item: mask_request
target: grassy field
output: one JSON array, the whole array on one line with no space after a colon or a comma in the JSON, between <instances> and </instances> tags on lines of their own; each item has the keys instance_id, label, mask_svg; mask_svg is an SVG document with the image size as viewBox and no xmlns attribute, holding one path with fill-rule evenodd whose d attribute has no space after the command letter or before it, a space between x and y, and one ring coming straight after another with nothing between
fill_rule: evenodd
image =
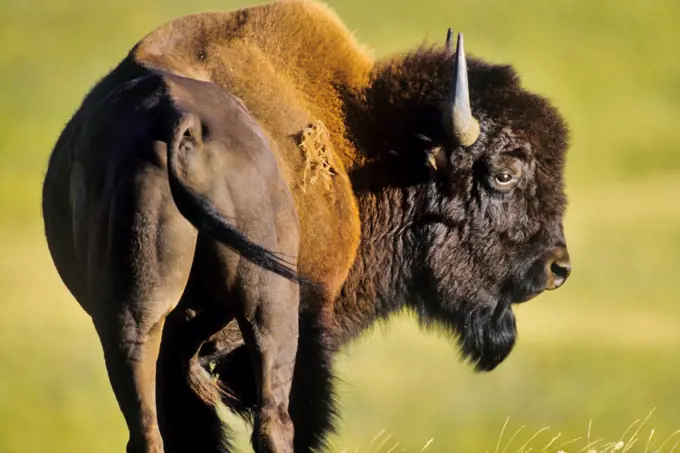
<instances>
[{"instance_id":1,"label":"grassy field","mask_svg":"<svg viewBox=\"0 0 680 453\"><path fill-rule=\"evenodd\" d=\"M534 433L548 425L535 441L542 446L561 433L552 450L579 451L587 445L588 425L592 419L591 439L618 440L630 423L657 408L631 451L644 451L652 426L657 444L680 427L680 77L680 59L675 57L680 39L680 2L673 0L522 0L452 1L338 0L330 2L358 37L381 56L427 41L441 40L448 25L465 32L468 51L496 62L514 63L529 88L550 96L568 118L573 134L567 177L570 202L565 228L575 271L564 288L518 308L519 342L510 359L491 374L479 375L460 363L451 342L435 334L420 333L411 321L400 318L378 329L350 347L338 362L344 420L333 442L337 451L385 452L399 441L394 451L471 452L494 451L507 418L506 438L525 425L508 451L515 451ZM63 287L52 265L41 230L40 187L48 155L60 131L88 89L117 62L141 36L163 22L186 13L244 5L241 1L117 0L0 0L0 255L0 453L122 452L127 434L107 380L98 340L89 320ZM560 448L560 443L580 436L584 438Z\"/></svg>"}]
</instances>

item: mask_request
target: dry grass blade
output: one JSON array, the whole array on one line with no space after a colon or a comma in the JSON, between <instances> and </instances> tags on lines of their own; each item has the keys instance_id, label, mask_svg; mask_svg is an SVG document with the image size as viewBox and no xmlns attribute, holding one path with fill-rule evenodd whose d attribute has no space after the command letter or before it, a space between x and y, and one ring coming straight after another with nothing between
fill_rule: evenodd
<instances>
[{"instance_id":1,"label":"dry grass blade","mask_svg":"<svg viewBox=\"0 0 680 453\"><path fill-rule=\"evenodd\" d=\"M547 426L545 427L544 427L539 430L534 434L522 445L518 451L518 453L528 453L528 451L525 451L525 449L529 443L533 441L538 435L547 430L551 427Z\"/></svg>"},{"instance_id":2,"label":"dry grass blade","mask_svg":"<svg viewBox=\"0 0 680 453\"><path fill-rule=\"evenodd\" d=\"M400 442L398 442L392 446L387 452L388 453L393 453L398 446L400 445Z\"/></svg>"},{"instance_id":3,"label":"dry grass blade","mask_svg":"<svg viewBox=\"0 0 680 453\"><path fill-rule=\"evenodd\" d=\"M587 443L585 447L584 447L578 452L582 453L585 452L590 453L593 449L598 443L602 442L602 439L597 439L595 440Z\"/></svg>"},{"instance_id":4,"label":"dry grass blade","mask_svg":"<svg viewBox=\"0 0 680 453\"><path fill-rule=\"evenodd\" d=\"M650 435L648 439L647 443L645 447L644 453L647 453L649 450L650 445L655 432L655 429L651 429Z\"/></svg>"},{"instance_id":5,"label":"dry grass blade","mask_svg":"<svg viewBox=\"0 0 680 453\"><path fill-rule=\"evenodd\" d=\"M582 439L582 436L580 436L578 437L573 439L565 442L560 445L560 447L562 447L573 443L578 441Z\"/></svg>"},{"instance_id":6,"label":"dry grass blade","mask_svg":"<svg viewBox=\"0 0 680 453\"><path fill-rule=\"evenodd\" d=\"M434 439L432 438L428 440L428 441L423 447L420 451L420 453L422 453L427 448L430 446Z\"/></svg>"},{"instance_id":7,"label":"dry grass blade","mask_svg":"<svg viewBox=\"0 0 680 453\"><path fill-rule=\"evenodd\" d=\"M674 432L668 437L666 439L659 447L657 450L657 451L661 452L663 451L663 447L675 436L678 434L680 434L680 429Z\"/></svg>"},{"instance_id":8,"label":"dry grass blade","mask_svg":"<svg viewBox=\"0 0 680 453\"><path fill-rule=\"evenodd\" d=\"M640 419L637 419L633 421L622 435L620 439L620 441L624 441L625 438L628 433L636 424L640 422Z\"/></svg>"},{"instance_id":9,"label":"dry grass blade","mask_svg":"<svg viewBox=\"0 0 680 453\"><path fill-rule=\"evenodd\" d=\"M370 445L373 445L377 440L379 438L386 432L386 429L382 429L373 437L370 443Z\"/></svg>"},{"instance_id":10,"label":"dry grass blade","mask_svg":"<svg viewBox=\"0 0 680 453\"><path fill-rule=\"evenodd\" d=\"M640 431L645 424L649 419L654 412L655 412L656 408L653 408L649 413L646 418L642 421L638 427L632 435L630 440L628 444L624 448L622 453L627 453L637 441L637 436Z\"/></svg>"},{"instance_id":11,"label":"dry grass blade","mask_svg":"<svg viewBox=\"0 0 680 453\"><path fill-rule=\"evenodd\" d=\"M547 453L548 449L561 437L562 433L558 433L557 435L553 437L547 445L545 445L541 451Z\"/></svg>"},{"instance_id":12,"label":"dry grass blade","mask_svg":"<svg viewBox=\"0 0 680 453\"><path fill-rule=\"evenodd\" d=\"M525 427L525 425L520 426L511 437L502 452L502 453L506 453L507 450L510 445L515 438Z\"/></svg>"},{"instance_id":13,"label":"dry grass blade","mask_svg":"<svg viewBox=\"0 0 680 453\"><path fill-rule=\"evenodd\" d=\"M670 453L673 453L678 445L679 443L680 445L680 439L677 441L676 441L671 450Z\"/></svg>"},{"instance_id":14,"label":"dry grass blade","mask_svg":"<svg viewBox=\"0 0 680 453\"><path fill-rule=\"evenodd\" d=\"M504 423L499 436L494 453L498 453L498 450L500 446L500 444L506 428L509 422L510 417L507 417Z\"/></svg>"},{"instance_id":15,"label":"dry grass blade","mask_svg":"<svg viewBox=\"0 0 680 453\"><path fill-rule=\"evenodd\" d=\"M639 439L638 438L632 439L630 443L624 448L623 453L624 453L631 450L634 445L638 442Z\"/></svg>"},{"instance_id":16,"label":"dry grass blade","mask_svg":"<svg viewBox=\"0 0 680 453\"><path fill-rule=\"evenodd\" d=\"M391 435L387 435L381 442L374 451L374 453L378 453L380 450L392 437Z\"/></svg>"},{"instance_id":17,"label":"dry grass blade","mask_svg":"<svg viewBox=\"0 0 680 453\"><path fill-rule=\"evenodd\" d=\"M600 453L607 453L613 451L612 449L613 449L616 444L615 442L609 442L604 444L599 448L601 448Z\"/></svg>"}]
</instances>

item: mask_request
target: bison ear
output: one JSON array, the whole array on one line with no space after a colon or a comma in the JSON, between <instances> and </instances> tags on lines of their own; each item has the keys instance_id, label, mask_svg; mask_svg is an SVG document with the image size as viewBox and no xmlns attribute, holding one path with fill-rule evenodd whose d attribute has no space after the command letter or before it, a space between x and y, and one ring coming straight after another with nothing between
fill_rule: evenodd
<instances>
[{"instance_id":1,"label":"bison ear","mask_svg":"<svg viewBox=\"0 0 680 453\"><path fill-rule=\"evenodd\" d=\"M448 174L451 169L451 165L446 155L445 149L441 146L437 146L430 148L426 149L426 162L428 166L432 172L438 175Z\"/></svg>"},{"instance_id":2,"label":"bison ear","mask_svg":"<svg viewBox=\"0 0 680 453\"><path fill-rule=\"evenodd\" d=\"M174 126L173 137L173 141L177 147L192 148L202 145L203 128L200 119L195 115L191 113L184 113L176 122Z\"/></svg>"},{"instance_id":3,"label":"bison ear","mask_svg":"<svg viewBox=\"0 0 680 453\"><path fill-rule=\"evenodd\" d=\"M423 150L424 148L426 164L431 173L436 176L450 173L451 167L445 148L435 144L433 140L426 136L418 133L415 137L418 141Z\"/></svg>"}]
</instances>

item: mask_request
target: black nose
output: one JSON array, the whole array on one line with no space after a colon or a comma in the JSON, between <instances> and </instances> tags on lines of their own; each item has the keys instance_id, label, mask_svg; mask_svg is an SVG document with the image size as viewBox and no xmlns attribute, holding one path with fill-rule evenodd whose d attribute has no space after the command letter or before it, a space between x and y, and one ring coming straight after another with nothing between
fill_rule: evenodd
<instances>
[{"instance_id":1,"label":"black nose","mask_svg":"<svg viewBox=\"0 0 680 453\"><path fill-rule=\"evenodd\" d=\"M571 265L569 255L567 249L563 247L559 247L554 249L546 264L547 281L546 285L546 289L553 290L562 286L569 276L571 271Z\"/></svg>"}]
</instances>

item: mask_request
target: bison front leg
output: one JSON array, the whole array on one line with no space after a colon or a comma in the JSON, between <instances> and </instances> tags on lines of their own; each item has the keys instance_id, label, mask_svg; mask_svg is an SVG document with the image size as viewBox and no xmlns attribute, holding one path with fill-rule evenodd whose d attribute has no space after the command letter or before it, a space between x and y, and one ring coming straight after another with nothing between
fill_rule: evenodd
<instances>
[{"instance_id":1,"label":"bison front leg","mask_svg":"<svg viewBox=\"0 0 680 453\"><path fill-rule=\"evenodd\" d=\"M289 400L298 342L298 321L299 289L298 285L270 272L252 268L248 278L247 291L244 298L243 311L237 319L245 342L250 352L258 393L258 407L254 415L253 448L259 453L293 453L294 428L289 413Z\"/></svg>"},{"instance_id":2,"label":"bison front leg","mask_svg":"<svg viewBox=\"0 0 680 453\"><path fill-rule=\"evenodd\" d=\"M324 450L326 439L329 433L333 432L335 419L337 413L334 396L332 366L332 352L326 349L322 341L323 330L313 315L303 313L299 322L299 336L295 368L291 390L289 412L295 428L294 449L295 453L310 453ZM220 334L216 344L212 345L201 359L206 369L209 363L214 363L214 371L225 391L223 401L226 406L246 419L250 419L257 409L257 392L252 370L252 359L240 336L236 337L232 332L231 326L227 326Z\"/></svg>"}]
</instances>

